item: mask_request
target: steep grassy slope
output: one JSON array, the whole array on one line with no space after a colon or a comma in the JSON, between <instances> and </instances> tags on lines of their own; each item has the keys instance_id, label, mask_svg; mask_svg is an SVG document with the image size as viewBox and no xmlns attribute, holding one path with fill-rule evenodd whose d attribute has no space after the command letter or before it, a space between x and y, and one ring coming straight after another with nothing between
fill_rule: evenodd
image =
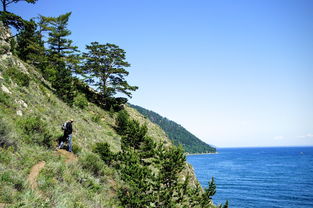
<instances>
[{"instance_id":1,"label":"steep grassy slope","mask_svg":"<svg viewBox=\"0 0 313 208\"><path fill-rule=\"evenodd\" d=\"M0 110L1 142L12 148L7 149L1 148L0 161L0 202L10 204L19 207L116 207L115 193L117 186L120 182L115 171L102 163L97 155L91 153L92 147L96 142L108 142L115 153L120 150L120 137L116 133L113 127L114 123L114 115L107 112L90 103L85 110L69 107L54 95L49 86L33 68L25 65L15 58L8 56L2 56L0 68ZM62 133L59 126L70 118L75 118L73 140L75 153L79 156L77 162L66 164L65 159L52 149L56 146L56 140ZM40 191L32 191L28 186L26 179L32 167L40 161L46 161L46 166L39 175L38 183ZM92 163L102 167L99 175L92 174L89 167ZM28 77L29 83L17 84L21 77ZM156 130L152 127L148 133L155 134ZM15 70L15 79L11 74ZM17 74L23 75L19 78Z\"/></svg>"},{"instance_id":2,"label":"steep grassy slope","mask_svg":"<svg viewBox=\"0 0 313 208\"><path fill-rule=\"evenodd\" d=\"M0 67L0 144L11 147L7 149L0 147L0 202L10 204L17 207L117 207L116 190L121 182L115 170L106 166L92 150L93 145L97 142L105 142L109 143L112 151L116 152L120 150L120 137L114 130L114 114L103 110L91 103L83 110L76 107L71 108L61 101L54 95L49 86L36 70L12 56L1 56ZM66 163L66 159L54 151L57 139L62 133L60 125L70 118L74 118L74 135L73 140L75 153L78 157L78 161L71 163ZM143 123L147 123L149 136L170 145L169 141L159 127L150 122L135 110L127 107L126 109L132 117ZM46 165L39 175L38 182L40 191L34 191L29 188L26 179L32 167L41 161L45 161ZM102 170L96 175L91 172L94 167ZM29 84L19 80L28 77ZM9 76L14 72L14 76Z\"/></svg>"},{"instance_id":3,"label":"steep grassy slope","mask_svg":"<svg viewBox=\"0 0 313 208\"><path fill-rule=\"evenodd\" d=\"M35 69L12 56L1 56L0 65L0 182L0 203L5 204L9 207L118 207L117 190L123 183L118 172L101 161L98 155L91 152L96 142L107 142L114 153L120 151L121 139L115 130L115 114L103 110L91 103L84 109L68 106L56 97L49 85ZM54 150L58 137L63 134L60 128L62 123L71 118L75 119L73 141L76 160L70 160L62 154ZM155 141L164 143L168 147L171 143L167 138L165 133L156 125L151 122L132 108L126 106L126 110L132 118L148 126L148 135ZM33 167L37 164L42 164L43 160L45 165L38 174L36 189L31 189L32 185L27 180ZM182 179L189 174L192 178L191 183L197 184L190 166L186 164L186 168L181 174Z\"/></svg>"},{"instance_id":4,"label":"steep grassy slope","mask_svg":"<svg viewBox=\"0 0 313 208\"><path fill-rule=\"evenodd\" d=\"M90 103L83 109L76 107L70 107L59 99L55 94L49 83L41 75L36 69L11 55L7 49L0 51L0 207L63 207L67 208L86 207L121 207L118 192L124 187L130 186L122 178L121 171L105 163L98 154L93 151L96 143L105 142L109 144L111 152L116 153L121 152L121 137L116 131L116 119L117 113L105 111L92 103ZM161 128L148 120L134 109L127 106L125 108L131 118L148 127L147 135L156 143L161 143L167 147L171 147L172 143ZM70 118L74 119L73 147L74 155L64 151L56 151L57 139L62 135L61 124ZM190 191L195 191L198 184L191 167L185 163L182 172L178 175L182 182L189 178L187 186L191 187ZM182 185L182 200L189 204L192 200L191 196L196 196L192 192L184 194ZM197 197L201 197L202 190L199 190ZM210 203L207 207L215 207L209 199ZM155 169L155 173L160 173L160 170ZM165 164L168 158L164 158ZM193 200L196 204L198 200Z\"/></svg>"},{"instance_id":5,"label":"steep grassy slope","mask_svg":"<svg viewBox=\"0 0 313 208\"><path fill-rule=\"evenodd\" d=\"M0 182L0 202L4 203L13 204L17 206L34 207L60 206L67 207L90 207L112 207L116 206L115 192L120 181L115 170L108 167L100 161L99 157L91 152L94 144L98 142L105 142L109 143L112 151L116 152L120 150L120 137L114 130L115 114L103 110L91 103L83 110L76 107L71 108L56 97L49 87L49 83L45 82L35 69L21 62L16 58L9 56L2 56L0 67L0 143L12 147L7 149L0 148L0 169L1 173ZM73 140L75 153L78 157L78 161L73 163L65 163L66 158L59 155L54 149L57 139L62 133L60 127L62 123L71 118L75 119ZM146 119L134 109L126 108L132 118L148 125L148 135L157 140L171 145L165 134L160 128ZM28 186L26 179L32 167L40 161L46 161L46 166L40 174L38 181L40 192L32 191ZM100 175L93 175L88 166L92 163L102 166ZM19 82L20 77L29 77L29 84ZM14 71L15 77L10 76Z\"/></svg>"},{"instance_id":6,"label":"steep grassy slope","mask_svg":"<svg viewBox=\"0 0 313 208\"><path fill-rule=\"evenodd\" d=\"M146 109L142 107L135 105L129 105L134 108L136 108L135 109L154 123L160 126L164 132L165 132L175 145L179 145L179 144L183 145L184 148L186 152L191 153L212 153L216 152L216 148L213 147L205 143L185 129L185 128L178 124L152 111Z\"/></svg>"}]
</instances>

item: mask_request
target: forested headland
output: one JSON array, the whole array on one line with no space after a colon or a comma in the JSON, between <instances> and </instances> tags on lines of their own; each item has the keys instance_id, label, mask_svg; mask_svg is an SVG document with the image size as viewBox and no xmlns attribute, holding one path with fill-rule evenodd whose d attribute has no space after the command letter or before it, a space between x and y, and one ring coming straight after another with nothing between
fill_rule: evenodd
<instances>
[{"instance_id":1,"label":"forested headland","mask_svg":"<svg viewBox=\"0 0 313 208\"><path fill-rule=\"evenodd\" d=\"M192 154L193 153L214 153L216 152L216 148L209 145L202 141L184 128L184 127L180 125L175 122L168 119L152 111L139 106L130 104L130 106L136 109L154 123L160 126L165 132L175 145L182 145L185 151Z\"/></svg>"}]
</instances>

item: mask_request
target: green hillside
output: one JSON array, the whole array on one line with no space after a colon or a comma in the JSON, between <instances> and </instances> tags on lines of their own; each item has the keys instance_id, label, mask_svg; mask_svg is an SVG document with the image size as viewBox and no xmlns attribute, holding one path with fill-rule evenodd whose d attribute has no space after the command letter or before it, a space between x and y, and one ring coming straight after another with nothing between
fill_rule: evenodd
<instances>
[{"instance_id":1,"label":"green hillside","mask_svg":"<svg viewBox=\"0 0 313 208\"><path fill-rule=\"evenodd\" d=\"M66 104L60 97L49 81L44 78L42 71L12 55L12 49L7 40L10 34L0 21L0 207L23 207L27 208L40 207L44 208L55 207L69 208L98 207L157 207L161 208L186 207L216 207L211 199L215 192L215 185L213 180L208 189L203 190L196 179L191 166L186 163L186 158L183 150L174 146L160 127L151 122L132 108L124 105L124 110L117 111L113 109L105 110L98 102L91 100L87 101L93 91L82 91L77 85L73 105ZM62 135L61 124L70 118L74 118L73 147L73 154L63 150L56 150L57 140Z\"/></svg>"},{"instance_id":2,"label":"green hillside","mask_svg":"<svg viewBox=\"0 0 313 208\"><path fill-rule=\"evenodd\" d=\"M177 145L181 144L187 153L215 153L217 149L205 143L185 129L185 128L178 124L152 111L151 111L139 106L130 104L130 106L134 108L143 115L147 117L151 121L156 124L159 125L172 141L175 145Z\"/></svg>"}]
</instances>

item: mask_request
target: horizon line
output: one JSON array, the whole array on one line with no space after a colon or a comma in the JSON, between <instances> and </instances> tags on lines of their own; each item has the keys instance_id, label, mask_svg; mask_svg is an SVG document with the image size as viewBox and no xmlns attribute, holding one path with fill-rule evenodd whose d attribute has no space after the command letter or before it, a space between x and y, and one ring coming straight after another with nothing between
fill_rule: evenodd
<instances>
[{"instance_id":1,"label":"horizon line","mask_svg":"<svg viewBox=\"0 0 313 208\"><path fill-rule=\"evenodd\" d=\"M288 146L246 146L230 147L215 147L216 149L231 148L281 148L296 147L313 147L313 145L292 145Z\"/></svg>"}]
</instances>

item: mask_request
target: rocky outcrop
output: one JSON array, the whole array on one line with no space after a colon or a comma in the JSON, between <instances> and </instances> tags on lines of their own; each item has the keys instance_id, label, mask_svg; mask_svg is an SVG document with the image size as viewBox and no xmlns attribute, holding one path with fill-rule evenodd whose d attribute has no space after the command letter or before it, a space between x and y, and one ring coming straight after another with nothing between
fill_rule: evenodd
<instances>
[{"instance_id":1,"label":"rocky outcrop","mask_svg":"<svg viewBox=\"0 0 313 208\"><path fill-rule=\"evenodd\" d=\"M9 29L10 28L5 27L1 21L0 22L0 55L5 55L3 54L11 55L10 48L11 50L11 47L9 42L10 36L11 38L11 33Z\"/></svg>"}]
</instances>

